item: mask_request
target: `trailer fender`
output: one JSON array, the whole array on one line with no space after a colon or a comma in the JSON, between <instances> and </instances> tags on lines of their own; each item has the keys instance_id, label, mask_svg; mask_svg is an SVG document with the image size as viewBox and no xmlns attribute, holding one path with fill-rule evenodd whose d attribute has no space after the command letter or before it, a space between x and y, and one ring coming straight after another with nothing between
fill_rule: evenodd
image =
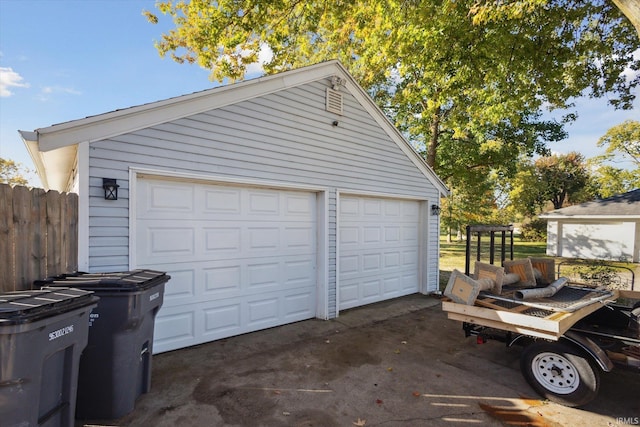
<instances>
[{"instance_id":1,"label":"trailer fender","mask_svg":"<svg viewBox=\"0 0 640 427\"><path fill-rule=\"evenodd\" d=\"M576 332L570 330L560 337L561 340L569 342L577 346L583 350L589 355L591 356L604 372L611 372L614 367L613 363L604 351L594 342L590 339Z\"/></svg>"}]
</instances>

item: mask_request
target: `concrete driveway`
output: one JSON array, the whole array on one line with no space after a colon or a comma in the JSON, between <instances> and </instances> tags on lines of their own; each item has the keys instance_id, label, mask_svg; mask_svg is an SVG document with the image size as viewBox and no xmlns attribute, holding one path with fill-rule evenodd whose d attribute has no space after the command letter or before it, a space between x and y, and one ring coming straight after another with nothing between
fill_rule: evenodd
<instances>
[{"instance_id":1,"label":"concrete driveway","mask_svg":"<svg viewBox=\"0 0 640 427\"><path fill-rule=\"evenodd\" d=\"M519 373L519 348L509 349L497 342L478 345L474 338L464 338L460 323L448 320L437 297L415 295L342 312L339 318L329 321L311 320L153 356L152 390L138 399L135 410L119 420L83 422L77 425L161 426L391 426L498 426L507 425L530 426L608 426L640 424L640 376L620 371L604 375L599 398L579 410L540 400Z\"/></svg>"}]
</instances>

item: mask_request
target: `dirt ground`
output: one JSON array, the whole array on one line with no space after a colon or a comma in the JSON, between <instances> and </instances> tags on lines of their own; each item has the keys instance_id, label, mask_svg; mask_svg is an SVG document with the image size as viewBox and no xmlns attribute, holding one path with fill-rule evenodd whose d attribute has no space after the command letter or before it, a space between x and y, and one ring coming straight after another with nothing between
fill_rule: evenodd
<instances>
[{"instance_id":1,"label":"dirt ground","mask_svg":"<svg viewBox=\"0 0 640 427\"><path fill-rule=\"evenodd\" d=\"M448 320L437 297L417 294L344 312L338 318L328 321L310 320L153 356L151 391L138 399L135 410L119 420L77 422L78 426L98 425L123 426L261 426L269 427L396 426L504 426L619 426L640 423L640 375L619 371L603 375L599 398L581 409L568 408L539 399L519 372L519 348L508 348L502 343L494 342L478 345L475 338L465 338L460 323Z\"/></svg>"}]
</instances>

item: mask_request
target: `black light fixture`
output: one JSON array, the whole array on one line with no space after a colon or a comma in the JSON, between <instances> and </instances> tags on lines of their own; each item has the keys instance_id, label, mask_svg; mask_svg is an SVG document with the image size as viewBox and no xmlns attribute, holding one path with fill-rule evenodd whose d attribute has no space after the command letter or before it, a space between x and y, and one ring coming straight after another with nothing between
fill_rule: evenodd
<instances>
[{"instance_id":1,"label":"black light fixture","mask_svg":"<svg viewBox=\"0 0 640 427\"><path fill-rule=\"evenodd\" d=\"M102 186L104 190L104 200L118 200L118 187L116 179L103 178L103 184Z\"/></svg>"},{"instance_id":2,"label":"black light fixture","mask_svg":"<svg viewBox=\"0 0 640 427\"><path fill-rule=\"evenodd\" d=\"M432 204L431 207L431 214L435 216L437 216L440 214L441 208L436 204Z\"/></svg>"}]
</instances>

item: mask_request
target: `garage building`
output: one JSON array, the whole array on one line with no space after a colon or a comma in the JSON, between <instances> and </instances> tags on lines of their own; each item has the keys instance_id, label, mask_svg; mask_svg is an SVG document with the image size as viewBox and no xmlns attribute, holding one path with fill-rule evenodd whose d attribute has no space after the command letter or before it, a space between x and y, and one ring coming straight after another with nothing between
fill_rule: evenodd
<instances>
[{"instance_id":1,"label":"garage building","mask_svg":"<svg viewBox=\"0 0 640 427\"><path fill-rule=\"evenodd\" d=\"M439 198L447 193L446 187L339 62L334 61L50 126L21 134L46 188L79 193L79 269L95 273L147 268L166 271L172 276L166 287L164 305L157 315L154 348L158 353L310 318L333 319L342 310L417 292L426 293L438 290ZM107 200L103 183L115 179L118 200Z\"/></svg>"},{"instance_id":2,"label":"garage building","mask_svg":"<svg viewBox=\"0 0 640 427\"><path fill-rule=\"evenodd\" d=\"M607 198L584 203L544 213L539 217L547 220L547 255L559 257L602 260L624 261L636 263L640 262L640 188L632 191Z\"/></svg>"}]
</instances>

